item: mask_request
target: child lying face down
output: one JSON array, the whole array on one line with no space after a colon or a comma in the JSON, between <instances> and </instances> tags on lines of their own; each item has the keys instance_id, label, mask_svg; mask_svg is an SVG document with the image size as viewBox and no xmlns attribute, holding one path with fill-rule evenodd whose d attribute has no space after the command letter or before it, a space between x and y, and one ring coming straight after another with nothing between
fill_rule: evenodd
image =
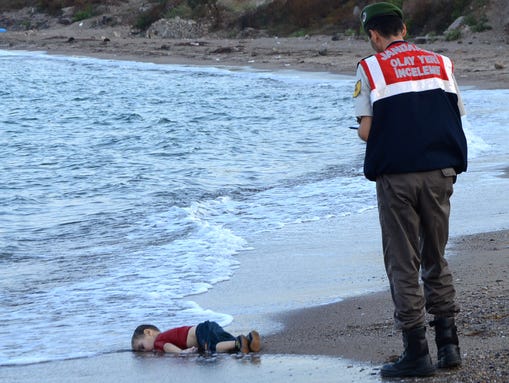
<instances>
[{"instance_id":1,"label":"child lying face down","mask_svg":"<svg viewBox=\"0 0 509 383\"><path fill-rule=\"evenodd\" d=\"M261 341L259 333L253 330L247 336L241 335L236 337L225 331L217 322L207 321L194 326L184 326L172 329L162 332L155 326L151 325L141 325L136 328L132 337L131 344L133 351L139 351L143 352L152 351L161 351L169 353L212 352L240 352L246 354L250 352L259 352L261 348Z\"/></svg>"}]
</instances>

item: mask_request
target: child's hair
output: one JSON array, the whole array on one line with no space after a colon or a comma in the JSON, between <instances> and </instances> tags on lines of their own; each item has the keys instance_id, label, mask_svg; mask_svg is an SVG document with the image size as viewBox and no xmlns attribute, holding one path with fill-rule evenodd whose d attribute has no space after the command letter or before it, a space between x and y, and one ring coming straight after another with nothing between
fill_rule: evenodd
<instances>
[{"instance_id":1,"label":"child's hair","mask_svg":"<svg viewBox=\"0 0 509 383\"><path fill-rule=\"evenodd\" d=\"M134 350L134 345L135 341L144 336L144 331L147 329L158 331L160 331L156 326L148 324L142 324L137 327L134 332L132 337L131 344L131 345Z\"/></svg>"}]
</instances>

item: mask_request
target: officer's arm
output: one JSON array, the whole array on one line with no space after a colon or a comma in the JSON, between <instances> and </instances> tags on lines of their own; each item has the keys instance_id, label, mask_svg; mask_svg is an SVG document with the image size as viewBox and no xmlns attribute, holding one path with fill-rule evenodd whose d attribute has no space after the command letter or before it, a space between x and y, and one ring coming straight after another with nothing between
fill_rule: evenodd
<instances>
[{"instance_id":1,"label":"officer's arm","mask_svg":"<svg viewBox=\"0 0 509 383\"><path fill-rule=\"evenodd\" d=\"M364 141L367 141L369 136L370 131L372 122L372 116L362 116L361 118L359 127L358 132L359 137Z\"/></svg>"}]
</instances>

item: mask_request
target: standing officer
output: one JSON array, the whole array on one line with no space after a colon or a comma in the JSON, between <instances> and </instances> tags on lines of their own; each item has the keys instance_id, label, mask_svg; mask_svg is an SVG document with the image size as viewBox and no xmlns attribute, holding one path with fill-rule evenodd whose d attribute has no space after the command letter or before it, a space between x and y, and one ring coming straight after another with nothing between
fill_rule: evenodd
<instances>
[{"instance_id":1,"label":"standing officer","mask_svg":"<svg viewBox=\"0 0 509 383\"><path fill-rule=\"evenodd\" d=\"M379 216L382 232L384 260L395 310L394 315L396 327L402 330L405 349L398 362L382 366L381 375L389 377L426 376L435 372L429 353L425 330L425 310L435 316L430 325L435 327L439 369L460 366L461 360L454 317L459 310L455 302L455 291L451 274L444 256L447 241L450 207L449 201L457 175L467 169L467 145L461 122L464 109L453 73L453 64L449 58L420 48L403 40L407 32L402 11L393 4L382 2L366 6L361 13L362 25L376 54L360 61L357 71L357 81L354 94L356 114L360 124L359 137L367 142L364 166L365 177L376 182ZM418 282L422 277L423 287Z\"/></svg>"}]
</instances>

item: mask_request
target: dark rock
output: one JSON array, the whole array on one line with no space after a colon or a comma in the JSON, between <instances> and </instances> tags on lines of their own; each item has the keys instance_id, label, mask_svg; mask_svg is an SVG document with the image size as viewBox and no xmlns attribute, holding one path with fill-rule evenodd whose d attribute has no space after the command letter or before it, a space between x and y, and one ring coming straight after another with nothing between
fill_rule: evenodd
<instances>
[{"instance_id":1,"label":"dark rock","mask_svg":"<svg viewBox=\"0 0 509 383\"><path fill-rule=\"evenodd\" d=\"M267 37L268 35L267 31L266 30L262 30L249 27L242 29L238 34L238 38L252 38Z\"/></svg>"},{"instance_id":2,"label":"dark rock","mask_svg":"<svg viewBox=\"0 0 509 383\"><path fill-rule=\"evenodd\" d=\"M64 25L68 25L72 24L72 20L68 18L62 17L61 16L58 20L58 23Z\"/></svg>"},{"instance_id":3,"label":"dark rock","mask_svg":"<svg viewBox=\"0 0 509 383\"><path fill-rule=\"evenodd\" d=\"M328 51L327 48L323 48L319 50L318 53L321 56L326 56L328 55Z\"/></svg>"},{"instance_id":4,"label":"dark rock","mask_svg":"<svg viewBox=\"0 0 509 383\"><path fill-rule=\"evenodd\" d=\"M232 47L219 47L211 52L211 53L218 54L225 54L232 53L234 51Z\"/></svg>"}]
</instances>

